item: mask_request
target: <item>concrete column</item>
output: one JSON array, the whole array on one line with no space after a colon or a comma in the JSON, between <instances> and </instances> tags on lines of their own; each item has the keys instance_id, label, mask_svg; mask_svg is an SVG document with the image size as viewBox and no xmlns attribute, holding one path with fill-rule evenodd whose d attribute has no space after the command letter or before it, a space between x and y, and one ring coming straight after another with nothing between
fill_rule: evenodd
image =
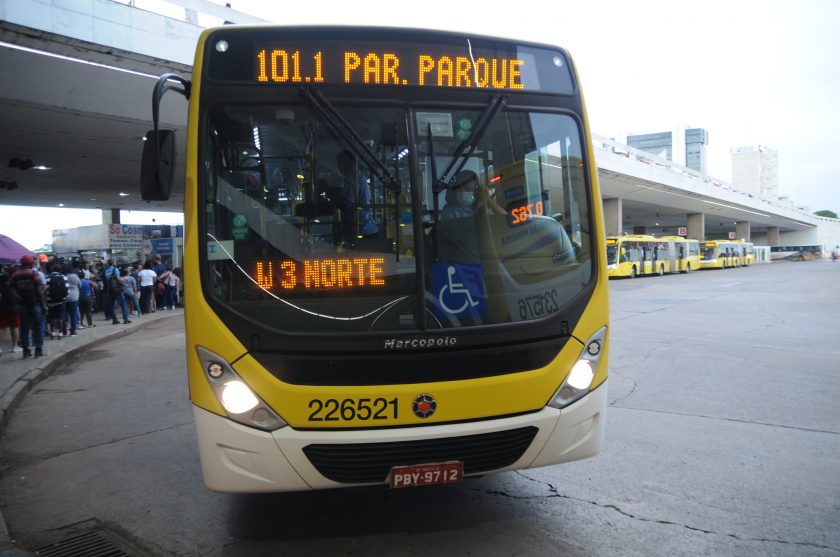
<instances>
[{"instance_id":1,"label":"concrete column","mask_svg":"<svg viewBox=\"0 0 840 557\"><path fill-rule=\"evenodd\" d=\"M622 198L614 198L610 199L605 199L603 203L604 209L605 232L607 236L617 236L622 234L622 226L623 219L622 202Z\"/></svg>"},{"instance_id":2,"label":"concrete column","mask_svg":"<svg viewBox=\"0 0 840 557\"><path fill-rule=\"evenodd\" d=\"M696 213L694 214L688 214L687 217L688 220L687 225L688 238L703 241L705 240L705 213Z\"/></svg>"},{"instance_id":3,"label":"concrete column","mask_svg":"<svg viewBox=\"0 0 840 557\"><path fill-rule=\"evenodd\" d=\"M767 227L767 244L770 246L776 246L780 245L780 229L777 227Z\"/></svg>"},{"instance_id":4,"label":"concrete column","mask_svg":"<svg viewBox=\"0 0 840 557\"><path fill-rule=\"evenodd\" d=\"M120 209L102 209L102 224L120 224Z\"/></svg>"},{"instance_id":5,"label":"concrete column","mask_svg":"<svg viewBox=\"0 0 840 557\"><path fill-rule=\"evenodd\" d=\"M737 239L742 240L749 242L751 241L751 223L748 221L741 221L736 223L736 233Z\"/></svg>"}]
</instances>

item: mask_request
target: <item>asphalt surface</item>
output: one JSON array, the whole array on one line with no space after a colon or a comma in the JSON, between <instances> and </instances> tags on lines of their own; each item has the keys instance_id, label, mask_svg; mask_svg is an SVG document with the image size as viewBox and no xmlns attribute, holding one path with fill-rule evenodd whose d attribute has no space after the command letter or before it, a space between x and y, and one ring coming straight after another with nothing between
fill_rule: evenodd
<instances>
[{"instance_id":1,"label":"asphalt surface","mask_svg":"<svg viewBox=\"0 0 840 557\"><path fill-rule=\"evenodd\" d=\"M248 496L212 493L202 486L186 384L182 320L170 319L65 358L49 377L34 385L13 409L0 442L0 505L15 551L28 551L75 536L97 535L132 556L361 555L636 555L839 556L840 548L840 263L818 262L764 264L748 268L611 282L610 402L604 451L593 459L539 469L488 476L454 485L394 491L372 488Z\"/></svg>"}]
</instances>

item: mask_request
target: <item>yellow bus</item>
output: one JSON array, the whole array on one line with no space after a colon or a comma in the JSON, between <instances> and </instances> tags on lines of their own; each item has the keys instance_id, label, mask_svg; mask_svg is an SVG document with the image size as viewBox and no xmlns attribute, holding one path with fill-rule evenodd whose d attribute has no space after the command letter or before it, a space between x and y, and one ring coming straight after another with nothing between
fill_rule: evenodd
<instances>
[{"instance_id":1,"label":"yellow bus","mask_svg":"<svg viewBox=\"0 0 840 557\"><path fill-rule=\"evenodd\" d=\"M676 272L686 273L700 269L700 260L699 241L695 239L689 239L679 236L663 236L659 239L666 241L673 241L675 249L675 258Z\"/></svg>"},{"instance_id":2,"label":"yellow bus","mask_svg":"<svg viewBox=\"0 0 840 557\"><path fill-rule=\"evenodd\" d=\"M479 36L432 31L344 27L226 27L204 31L198 42L192 81L168 74L161 77L153 95L154 129L147 134L141 180L144 199L166 199L170 195L175 147L174 131L158 129L157 114L161 96L172 89L189 98L184 198L187 370L204 481L210 489L228 492L290 491L382 484L397 488L456 482L468 476L549 465L596 455L602 446L607 398L608 295L600 193L584 103L574 65L563 48Z\"/></svg>"},{"instance_id":3,"label":"yellow bus","mask_svg":"<svg viewBox=\"0 0 840 557\"><path fill-rule=\"evenodd\" d=\"M742 240L738 240L741 245L742 255L741 264L744 266L748 266L754 264L756 260L755 256L754 247L753 243Z\"/></svg>"},{"instance_id":4,"label":"yellow bus","mask_svg":"<svg viewBox=\"0 0 840 557\"><path fill-rule=\"evenodd\" d=\"M683 272L688 268L687 259L688 248L683 238L665 237L659 238L649 235L626 235L622 236L611 236L606 239L608 277L627 277L634 278L641 275L663 275L667 273Z\"/></svg>"},{"instance_id":5,"label":"yellow bus","mask_svg":"<svg viewBox=\"0 0 840 557\"><path fill-rule=\"evenodd\" d=\"M729 268L741 266L744 260L743 255L743 246L739 241L733 240L710 240L702 243L700 248L701 268L705 269L718 268Z\"/></svg>"}]
</instances>

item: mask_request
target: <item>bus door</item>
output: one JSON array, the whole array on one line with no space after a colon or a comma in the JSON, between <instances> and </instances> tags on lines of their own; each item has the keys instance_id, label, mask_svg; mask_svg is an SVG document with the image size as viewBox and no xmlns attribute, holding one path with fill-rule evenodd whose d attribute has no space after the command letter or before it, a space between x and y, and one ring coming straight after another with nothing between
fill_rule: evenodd
<instances>
[{"instance_id":1,"label":"bus door","mask_svg":"<svg viewBox=\"0 0 840 557\"><path fill-rule=\"evenodd\" d=\"M637 274L644 274L644 256L642 246L637 242L626 242L626 259L631 265L631 267L637 267Z\"/></svg>"},{"instance_id":2,"label":"bus door","mask_svg":"<svg viewBox=\"0 0 840 557\"><path fill-rule=\"evenodd\" d=\"M669 240L666 245L668 250L669 260L669 266L668 271L672 273L676 272L681 270L680 265L682 257L682 251L678 254L675 248L675 243Z\"/></svg>"},{"instance_id":3,"label":"bus door","mask_svg":"<svg viewBox=\"0 0 840 557\"><path fill-rule=\"evenodd\" d=\"M679 243L675 245L676 262L677 260L676 271L683 272L688 263L687 258L686 252L686 248L684 243Z\"/></svg>"}]
</instances>

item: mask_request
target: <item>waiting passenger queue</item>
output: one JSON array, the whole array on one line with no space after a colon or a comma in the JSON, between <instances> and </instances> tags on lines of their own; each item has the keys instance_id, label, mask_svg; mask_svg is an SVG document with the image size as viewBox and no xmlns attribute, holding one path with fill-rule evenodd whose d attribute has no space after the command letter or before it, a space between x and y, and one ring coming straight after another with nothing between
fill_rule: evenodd
<instances>
[{"instance_id":1,"label":"waiting passenger queue","mask_svg":"<svg viewBox=\"0 0 840 557\"><path fill-rule=\"evenodd\" d=\"M667 273L687 273L698 269L727 268L752 265L755 261L754 244L740 240L718 240L700 241L679 236L624 235L608 237L606 241L608 277L627 277L634 278L641 275L663 275Z\"/></svg>"}]
</instances>

